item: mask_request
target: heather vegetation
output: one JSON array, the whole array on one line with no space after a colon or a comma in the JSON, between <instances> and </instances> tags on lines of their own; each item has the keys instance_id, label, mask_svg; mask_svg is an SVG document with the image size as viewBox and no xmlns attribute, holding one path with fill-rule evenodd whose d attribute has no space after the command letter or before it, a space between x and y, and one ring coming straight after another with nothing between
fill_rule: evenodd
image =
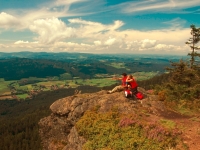
<instances>
[{"instance_id":1,"label":"heather vegetation","mask_svg":"<svg viewBox=\"0 0 200 150\"><path fill-rule=\"evenodd\" d=\"M130 149L145 150L149 149L156 150L175 148L178 144L181 145L180 133L176 126L170 122L171 123L166 123L169 121L163 120L159 122L148 122L144 120L144 116L138 113L136 114L122 114L115 110L105 113L98 113L96 109L85 113L83 117L77 122L76 127L78 130L79 135L80 135L87 139L87 141L82 148L85 150L98 150L102 149L111 150ZM183 143L182 145L183 149L184 147Z\"/></svg>"}]
</instances>

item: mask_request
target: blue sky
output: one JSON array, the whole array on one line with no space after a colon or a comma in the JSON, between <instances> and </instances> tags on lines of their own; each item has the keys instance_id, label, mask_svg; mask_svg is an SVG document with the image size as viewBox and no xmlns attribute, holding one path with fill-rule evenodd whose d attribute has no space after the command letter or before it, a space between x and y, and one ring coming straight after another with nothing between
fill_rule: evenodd
<instances>
[{"instance_id":1,"label":"blue sky","mask_svg":"<svg viewBox=\"0 0 200 150\"><path fill-rule=\"evenodd\" d=\"M200 0L113 0L36 0L32 1L18 0L0 0L0 52L7 52L28 51L39 52L43 51L60 52L71 52L94 53L124 53L157 54L176 54L185 55L191 50L185 43L190 37L190 25L193 24L200 28Z\"/></svg>"}]
</instances>

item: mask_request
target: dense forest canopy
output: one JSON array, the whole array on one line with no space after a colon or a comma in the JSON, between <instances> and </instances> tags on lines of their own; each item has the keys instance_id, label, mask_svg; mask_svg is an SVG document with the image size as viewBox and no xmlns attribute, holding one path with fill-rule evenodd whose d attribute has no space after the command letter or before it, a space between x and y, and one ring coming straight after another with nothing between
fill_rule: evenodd
<instances>
[{"instance_id":1,"label":"dense forest canopy","mask_svg":"<svg viewBox=\"0 0 200 150\"><path fill-rule=\"evenodd\" d=\"M169 61L178 61L182 56L161 56L143 55L145 56L137 55L110 55L99 55L91 54L69 53L40 53L22 52L17 53L0 53L0 66L1 70L0 74L0 78L4 78L6 80L18 80L22 78L35 77L42 78L40 77L58 76L64 73L69 73L73 77L79 77L83 79L89 78L93 78L97 74L120 74L123 72L131 73L143 71L145 72L154 71L158 71L162 73L165 71L163 67L169 66ZM120 66L117 64L121 64ZM183 58L186 59L186 57Z\"/></svg>"}]
</instances>

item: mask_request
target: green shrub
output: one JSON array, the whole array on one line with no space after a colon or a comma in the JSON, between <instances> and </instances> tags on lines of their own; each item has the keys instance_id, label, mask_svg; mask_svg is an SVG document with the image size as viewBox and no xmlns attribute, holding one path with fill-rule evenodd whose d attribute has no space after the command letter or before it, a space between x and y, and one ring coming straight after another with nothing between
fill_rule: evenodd
<instances>
[{"instance_id":1,"label":"green shrub","mask_svg":"<svg viewBox=\"0 0 200 150\"><path fill-rule=\"evenodd\" d=\"M84 116L77 122L76 127L79 135L84 137L87 141L83 146L83 150L120 150L124 149L129 150L157 150L166 149L170 147L176 147L177 143L180 141L179 136L180 132L175 128L167 128L159 122L150 123L148 122L142 121L135 115L120 114L120 113L116 111L112 111L105 113L98 113L96 110L85 112Z\"/></svg>"}]
</instances>

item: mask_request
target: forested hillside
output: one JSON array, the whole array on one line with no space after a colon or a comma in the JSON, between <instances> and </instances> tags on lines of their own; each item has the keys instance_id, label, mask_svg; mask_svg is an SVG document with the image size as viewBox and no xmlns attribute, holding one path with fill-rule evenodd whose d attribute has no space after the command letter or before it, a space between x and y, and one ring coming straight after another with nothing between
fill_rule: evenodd
<instances>
[{"instance_id":1,"label":"forested hillside","mask_svg":"<svg viewBox=\"0 0 200 150\"><path fill-rule=\"evenodd\" d=\"M38 123L40 119L51 114L50 113L49 107L54 101L64 97L66 97L74 94L75 90L76 89L59 89L61 90L43 92L38 95L33 99L28 101L23 101L19 102L15 100L6 101L0 101L0 123L1 121L0 128L0 149L5 150L37 150L41 149L41 143L40 138L38 132ZM77 90L81 90L83 94L84 93L96 92L100 90L100 88L92 87L88 86L84 86L82 87L77 88Z\"/></svg>"},{"instance_id":2,"label":"forested hillside","mask_svg":"<svg viewBox=\"0 0 200 150\"><path fill-rule=\"evenodd\" d=\"M134 55L130 56L118 55L117 56L113 55L105 55L83 54L76 54L66 53L62 54L58 53L59 54L43 53L31 53L25 52L23 53L16 53L10 54L4 53L0 53L0 66L1 70L0 74L0 78L4 78L6 80L18 80L24 78L34 77L43 78L55 76L58 76L64 73L69 73L73 77L78 77L84 79L94 78L96 74L120 74L123 72L131 73L138 72L148 72L153 71L157 72L157 71L161 73L165 71L163 67L169 66L169 62L173 61L177 62L181 56L164 56L166 57L158 56L153 56L149 55L145 56Z\"/></svg>"}]
</instances>

